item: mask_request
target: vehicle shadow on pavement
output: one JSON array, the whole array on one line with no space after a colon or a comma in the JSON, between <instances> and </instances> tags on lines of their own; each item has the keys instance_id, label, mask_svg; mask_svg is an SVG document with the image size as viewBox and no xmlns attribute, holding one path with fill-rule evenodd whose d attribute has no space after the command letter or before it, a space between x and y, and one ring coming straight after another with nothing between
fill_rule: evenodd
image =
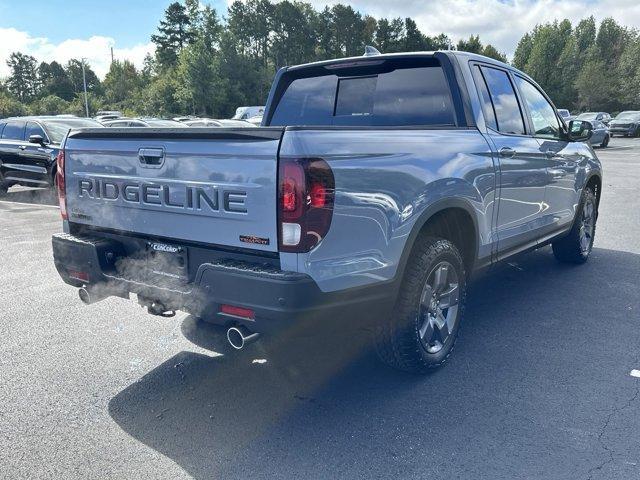
<instances>
[{"instance_id":1,"label":"vehicle shadow on pavement","mask_svg":"<svg viewBox=\"0 0 640 480\"><path fill-rule=\"evenodd\" d=\"M626 403L636 387L627 370L639 356L637 275L640 270L640 255L596 248L588 264L581 266L559 265L547 248L501 265L472 284L464 329L448 365L424 378L391 370L377 362L365 335L348 334L284 339L273 349L258 342L244 355L217 357L187 351L176 355L115 396L108 405L112 419L132 437L175 461L193 478L374 478L403 477L472 478L521 477L530 471L537 478L579 478L609 457L599 442L608 440L609 433L601 434L605 419L612 430L611 439L621 449L630 448L635 439L615 433L616 420L608 413ZM218 351L223 348L217 329L187 317L183 326L184 335L203 349ZM630 411L624 428L636 433L640 427L640 414Z\"/></svg>"},{"instance_id":2,"label":"vehicle shadow on pavement","mask_svg":"<svg viewBox=\"0 0 640 480\"><path fill-rule=\"evenodd\" d=\"M24 203L38 205L57 205L57 199L54 193L51 189L37 189L19 188L11 188L4 196L0 197L0 200L10 202Z\"/></svg>"}]
</instances>

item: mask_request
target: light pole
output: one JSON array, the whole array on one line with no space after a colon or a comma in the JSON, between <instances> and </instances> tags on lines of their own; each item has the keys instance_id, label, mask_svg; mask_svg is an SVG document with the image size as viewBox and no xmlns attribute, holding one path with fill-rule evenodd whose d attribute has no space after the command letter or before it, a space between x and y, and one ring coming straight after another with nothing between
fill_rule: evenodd
<instances>
[{"instance_id":1,"label":"light pole","mask_svg":"<svg viewBox=\"0 0 640 480\"><path fill-rule=\"evenodd\" d=\"M86 59L82 58L82 68L83 80L84 92L85 106L86 116L88 119L89 115L88 99L87 92L86 76L85 71L85 60Z\"/></svg>"}]
</instances>

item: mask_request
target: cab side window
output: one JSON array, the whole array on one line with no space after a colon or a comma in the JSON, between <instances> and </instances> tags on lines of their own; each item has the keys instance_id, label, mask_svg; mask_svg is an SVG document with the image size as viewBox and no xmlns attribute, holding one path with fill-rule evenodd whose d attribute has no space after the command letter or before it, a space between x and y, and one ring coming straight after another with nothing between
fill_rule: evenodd
<instances>
[{"instance_id":1,"label":"cab side window","mask_svg":"<svg viewBox=\"0 0 640 480\"><path fill-rule=\"evenodd\" d=\"M529 110L534 129L534 135L537 137L552 139L560 139L561 135L560 124L553 107L544 96L533 84L521 77L516 75L516 82Z\"/></svg>"},{"instance_id":2,"label":"cab side window","mask_svg":"<svg viewBox=\"0 0 640 480\"><path fill-rule=\"evenodd\" d=\"M41 126L33 122L28 122L26 127L25 140L29 140L30 136L33 135L40 135L46 141L47 137L44 131Z\"/></svg>"},{"instance_id":3,"label":"cab side window","mask_svg":"<svg viewBox=\"0 0 640 480\"><path fill-rule=\"evenodd\" d=\"M487 85L491 97L499 132L508 134L525 135L525 130L524 121L518 100L516 96L515 91L507 72L495 68L482 66L481 70Z\"/></svg>"},{"instance_id":4,"label":"cab side window","mask_svg":"<svg viewBox=\"0 0 640 480\"><path fill-rule=\"evenodd\" d=\"M7 140L24 140L25 123L21 122L8 122L5 127L2 133L2 139Z\"/></svg>"}]
</instances>

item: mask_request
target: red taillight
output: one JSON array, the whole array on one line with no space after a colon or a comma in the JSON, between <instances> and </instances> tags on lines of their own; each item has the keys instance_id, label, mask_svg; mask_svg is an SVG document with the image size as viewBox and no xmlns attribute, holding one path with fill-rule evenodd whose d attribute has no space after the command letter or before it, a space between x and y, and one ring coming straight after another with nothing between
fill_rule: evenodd
<instances>
[{"instance_id":1,"label":"red taillight","mask_svg":"<svg viewBox=\"0 0 640 480\"><path fill-rule=\"evenodd\" d=\"M220 312L225 314L243 318L251 320L255 320L255 312L251 309L225 304L220 305Z\"/></svg>"},{"instance_id":2,"label":"red taillight","mask_svg":"<svg viewBox=\"0 0 640 480\"><path fill-rule=\"evenodd\" d=\"M61 149L58 154L56 160L57 167L56 168L56 177L57 191L59 203L60 211L61 215L64 220L68 219L67 211L66 206L66 197L65 174L64 167L65 169L65 157L64 150Z\"/></svg>"},{"instance_id":3,"label":"red taillight","mask_svg":"<svg viewBox=\"0 0 640 480\"><path fill-rule=\"evenodd\" d=\"M286 161L281 168L281 208L284 213L285 218L290 219L295 219L300 217L304 207L304 195L305 173L303 167L296 163Z\"/></svg>"},{"instance_id":4,"label":"red taillight","mask_svg":"<svg viewBox=\"0 0 640 480\"><path fill-rule=\"evenodd\" d=\"M335 183L332 170L323 159L281 159L279 171L279 246L281 251L292 252L307 252L316 246L328 232L331 222L333 211Z\"/></svg>"},{"instance_id":5,"label":"red taillight","mask_svg":"<svg viewBox=\"0 0 640 480\"><path fill-rule=\"evenodd\" d=\"M312 183L310 190L310 202L312 207L319 208L326 206L327 195L327 191L325 187L322 183Z\"/></svg>"}]
</instances>

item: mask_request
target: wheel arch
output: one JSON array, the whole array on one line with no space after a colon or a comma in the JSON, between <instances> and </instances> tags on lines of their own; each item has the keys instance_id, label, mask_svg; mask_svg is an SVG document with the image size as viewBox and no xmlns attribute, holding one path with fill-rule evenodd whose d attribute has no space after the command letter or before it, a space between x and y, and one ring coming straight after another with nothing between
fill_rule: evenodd
<instances>
[{"instance_id":1,"label":"wheel arch","mask_svg":"<svg viewBox=\"0 0 640 480\"><path fill-rule=\"evenodd\" d=\"M479 236L478 222L474 208L467 200L460 198L447 198L434 203L423 212L415 223L406 243L401 257L397 275L400 279L404 276L404 272L409 258L419 238L430 234L448 239L459 249L465 263L465 269L468 277L474 269L478 256L480 234Z\"/></svg>"},{"instance_id":2,"label":"wheel arch","mask_svg":"<svg viewBox=\"0 0 640 480\"><path fill-rule=\"evenodd\" d=\"M585 183L585 188L591 188L596 196L596 202L598 207L599 207L601 195L602 185L602 179L599 173L592 173L587 179Z\"/></svg>"}]
</instances>

